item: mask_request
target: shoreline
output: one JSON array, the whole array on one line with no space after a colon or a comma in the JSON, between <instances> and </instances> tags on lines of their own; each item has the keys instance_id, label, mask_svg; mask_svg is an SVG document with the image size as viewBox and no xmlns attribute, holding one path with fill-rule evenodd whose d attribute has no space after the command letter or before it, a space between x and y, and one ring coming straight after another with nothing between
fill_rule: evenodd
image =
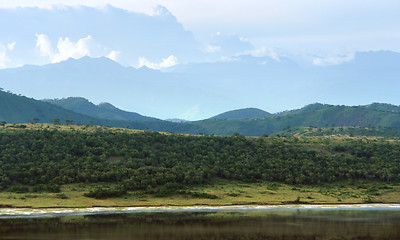
<instances>
[{"instance_id":1,"label":"shoreline","mask_svg":"<svg viewBox=\"0 0 400 240\"><path fill-rule=\"evenodd\" d=\"M121 214L144 213L155 213L202 212L234 212L257 211L279 211L302 210L371 210L375 211L380 210L385 210L400 211L400 204L394 204L369 203L365 204L291 204L269 205L235 205L213 206L206 205L184 206L146 206L124 207L97 207L75 208L58 207L50 208L0 208L0 219L15 218L27 218L50 217L77 216L98 215Z\"/></svg>"}]
</instances>

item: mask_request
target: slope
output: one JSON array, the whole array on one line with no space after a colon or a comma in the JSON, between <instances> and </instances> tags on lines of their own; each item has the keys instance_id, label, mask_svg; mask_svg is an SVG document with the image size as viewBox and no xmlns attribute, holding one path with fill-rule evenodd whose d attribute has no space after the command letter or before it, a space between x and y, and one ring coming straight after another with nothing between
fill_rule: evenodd
<instances>
[{"instance_id":1,"label":"slope","mask_svg":"<svg viewBox=\"0 0 400 240\"><path fill-rule=\"evenodd\" d=\"M97 105L92 103L86 99L81 97L67 97L69 98L57 99L47 99L43 101L45 101L75 112L85 114L94 117L103 119L114 120L125 120L129 121L144 120L156 120L155 118L147 117L134 112L128 112L117 108L109 103L101 103Z\"/></svg>"},{"instance_id":2,"label":"slope","mask_svg":"<svg viewBox=\"0 0 400 240\"><path fill-rule=\"evenodd\" d=\"M31 122L52 123L58 121L61 123L67 122L76 124L110 126L118 127L131 128L141 130L149 130L167 132L194 133L205 132L202 127L191 124L182 124L159 120L138 120L134 121L101 119L74 112L70 110L62 108L53 104L18 95L8 92L0 91L0 121L4 121L10 123L26 123Z\"/></svg>"},{"instance_id":3,"label":"slope","mask_svg":"<svg viewBox=\"0 0 400 240\"><path fill-rule=\"evenodd\" d=\"M335 127L343 126L374 127L383 128L388 127L400 129L400 114L398 106L376 103L372 105L360 106L351 106L327 105L317 104L308 105L301 109L275 114L267 118L257 119L233 120L224 120L212 119L195 122L198 125L207 129L206 133L229 135L237 133L249 136L260 136L264 134L274 134L286 128L299 126L310 127ZM386 109L392 109L389 111Z\"/></svg>"},{"instance_id":4,"label":"slope","mask_svg":"<svg viewBox=\"0 0 400 240\"><path fill-rule=\"evenodd\" d=\"M248 119L261 118L271 116L271 114L267 112L260 109L254 108L243 108L245 109L241 109L229 111L222 113L210 118L211 119L216 119L220 120L227 119Z\"/></svg>"}]
</instances>

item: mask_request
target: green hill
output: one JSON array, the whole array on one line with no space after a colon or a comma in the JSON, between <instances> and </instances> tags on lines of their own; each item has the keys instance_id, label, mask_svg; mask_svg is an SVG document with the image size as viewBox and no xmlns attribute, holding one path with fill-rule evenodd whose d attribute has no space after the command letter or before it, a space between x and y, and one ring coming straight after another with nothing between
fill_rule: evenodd
<instances>
[{"instance_id":1,"label":"green hill","mask_svg":"<svg viewBox=\"0 0 400 240\"><path fill-rule=\"evenodd\" d=\"M140 114L133 112L128 112L117 108L109 103L101 103L97 106L86 99L81 97L68 97L70 98L56 99L47 99L43 101L45 101L75 112L80 113L94 117L103 119L114 120L121 120L134 121L141 120L139 121L153 120L157 120L157 119L140 115Z\"/></svg>"},{"instance_id":2,"label":"green hill","mask_svg":"<svg viewBox=\"0 0 400 240\"><path fill-rule=\"evenodd\" d=\"M34 99L16 95L8 92L0 91L0 120L12 123L20 123L39 122L52 123L55 119L59 119L61 123L67 120L71 120L75 123L79 124L100 123L98 119L81 114L76 113L72 111L61 108L49 103L39 101Z\"/></svg>"},{"instance_id":3,"label":"green hill","mask_svg":"<svg viewBox=\"0 0 400 240\"><path fill-rule=\"evenodd\" d=\"M204 132L203 128L199 126L191 124L182 124L149 118L151 120L138 120L134 121L120 120L112 120L89 116L66 109L47 102L45 102L7 92L0 91L0 121L4 121L10 123L28 123L32 122L49 123L54 123L56 119L58 122L62 124L67 122L76 124L108 126L131 128L141 130L151 130L165 132L194 133Z\"/></svg>"},{"instance_id":4,"label":"green hill","mask_svg":"<svg viewBox=\"0 0 400 240\"><path fill-rule=\"evenodd\" d=\"M83 98L71 98L59 100L52 100L63 107L10 93L0 91L0 120L12 123L40 122L51 123L58 118L62 124L68 120L78 124L84 124L110 126L129 128L133 129L196 134L200 133L207 134L230 135L237 133L248 136L256 136L276 134L285 129L296 127L314 127L318 128L347 127L363 127L383 129L385 128L400 129L400 107L394 105L377 103L363 106L350 106L321 104L317 103L308 105L300 109L273 114L271 114L255 108L237 110L224 113L207 120L192 122L170 122L147 117L134 113L123 111L109 104L96 105ZM376 135L381 132L374 132L369 134ZM383 135L389 136L386 130ZM75 112L64 108L74 109Z\"/></svg>"},{"instance_id":5,"label":"green hill","mask_svg":"<svg viewBox=\"0 0 400 240\"><path fill-rule=\"evenodd\" d=\"M308 127L329 127L352 126L362 127L393 128L400 129L400 116L399 107L393 105L376 103L371 105L361 106L352 106L326 105L317 103L306 106L301 109L274 114L267 118L236 120L235 119L225 120L212 119L195 122L198 125L206 129L205 133L209 133L225 135L229 135L237 133L249 136L260 136L264 134L275 134L286 128L299 126Z\"/></svg>"},{"instance_id":6,"label":"green hill","mask_svg":"<svg viewBox=\"0 0 400 240\"><path fill-rule=\"evenodd\" d=\"M245 109L241 109L229 111L225 112L210 118L211 119L223 120L230 119L249 119L262 118L266 117L271 116L271 114L265 111L255 108L243 108Z\"/></svg>"}]
</instances>

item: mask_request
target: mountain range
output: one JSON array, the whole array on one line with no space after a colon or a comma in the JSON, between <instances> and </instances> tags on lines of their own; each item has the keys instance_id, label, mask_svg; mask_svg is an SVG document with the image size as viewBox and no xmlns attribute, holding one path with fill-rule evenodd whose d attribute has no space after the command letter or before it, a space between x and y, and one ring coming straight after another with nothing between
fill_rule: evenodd
<instances>
[{"instance_id":1,"label":"mountain range","mask_svg":"<svg viewBox=\"0 0 400 240\"><path fill-rule=\"evenodd\" d=\"M361 106L355 106L333 105L316 103L308 105L300 109L271 114L262 110L253 108L240 109L226 112L205 120L186 122L171 122L143 116L137 113L124 111L119 109L108 103L96 105L83 98L72 97L64 99L46 100L41 101L13 94L8 92L0 91L0 121L11 123L41 122L52 123L57 119L62 123L67 122L78 124L100 125L132 128L136 129L195 134L208 134L231 135L237 133L249 136L257 136L275 134L293 127L326 128L341 127L345 126L375 128L380 129L394 129L398 133L400 129L400 106L378 103ZM288 131L284 134L288 136Z\"/></svg>"},{"instance_id":2,"label":"mountain range","mask_svg":"<svg viewBox=\"0 0 400 240\"><path fill-rule=\"evenodd\" d=\"M387 51L356 53L352 59L337 65L318 65L299 62L290 57L282 57L275 59L267 56L257 57L250 55L241 55L228 60L206 63L195 63L178 65L165 72L144 67L140 68L125 67L107 58L90 58L70 59L62 62L40 66L27 65L17 68L0 70L0 86L7 90L37 99L46 99L65 98L73 96L83 96L93 102L98 103L105 101L112 103L120 108L163 119L176 118L190 120L205 119L228 110L255 107L271 112L276 112L299 108L312 102L322 102L340 105L363 105L373 102L388 102L400 105L400 99L397 91L400 87L400 53Z\"/></svg>"}]
</instances>

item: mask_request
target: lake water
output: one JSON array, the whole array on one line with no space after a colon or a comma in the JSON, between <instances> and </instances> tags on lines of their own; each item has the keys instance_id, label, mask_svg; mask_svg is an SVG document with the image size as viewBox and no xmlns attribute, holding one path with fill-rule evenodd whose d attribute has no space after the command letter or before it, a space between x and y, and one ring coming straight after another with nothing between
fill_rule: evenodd
<instances>
[{"instance_id":1,"label":"lake water","mask_svg":"<svg viewBox=\"0 0 400 240\"><path fill-rule=\"evenodd\" d=\"M103 211L96 213L67 214L58 212L50 214L40 214L25 216L17 215L0 217L0 239L117 239L168 239L172 240L201 239L211 240L216 239L265 239L284 240L305 239L322 240L327 239L331 240L350 239L378 239L393 240L400 239L400 208L373 208L369 209L361 208L329 209L306 208L257 209L208 209L169 211L158 210L154 211L118 212L118 214L108 211Z\"/></svg>"}]
</instances>

